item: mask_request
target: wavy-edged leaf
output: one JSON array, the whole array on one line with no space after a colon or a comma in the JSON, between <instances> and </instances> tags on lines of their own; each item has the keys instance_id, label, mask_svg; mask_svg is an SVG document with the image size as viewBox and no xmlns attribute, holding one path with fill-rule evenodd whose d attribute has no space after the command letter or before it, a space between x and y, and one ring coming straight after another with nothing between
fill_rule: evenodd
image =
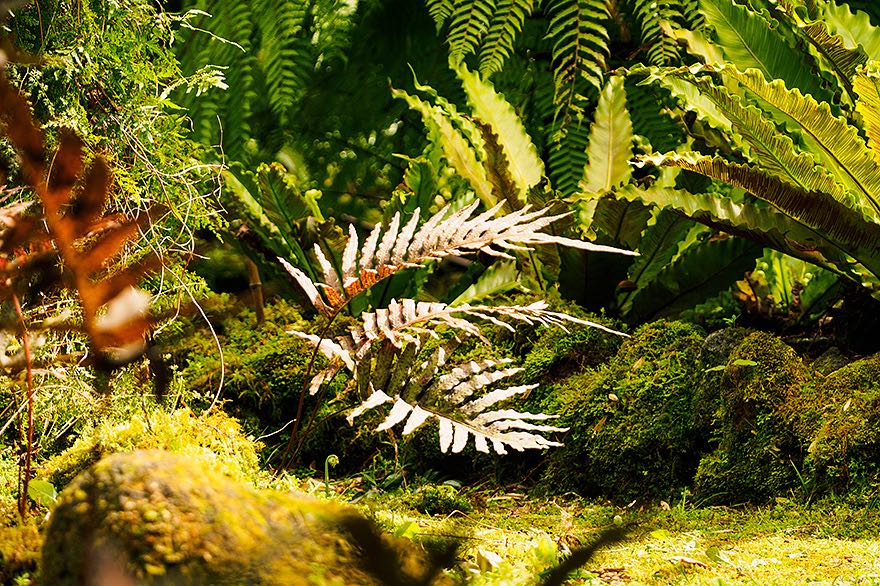
<instances>
[{"instance_id":1,"label":"wavy-edged leaf","mask_svg":"<svg viewBox=\"0 0 880 586\"><path fill-rule=\"evenodd\" d=\"M520 286L520 272L517 268L515 261L495 261L479 276L477 280L455 298L451 305L467 304L485 300L493 296L516 289Z\"/></svg>"},{"instance_id":2,"label":"wavy-edged leaf","mask_svg":"<svg viewBox=\"0 0 880 586\"><path fill-rule=\"evenodd\" d=\"M692 193L685 190L653 186L645 189L634 186L627 186L615 193L623 199L638 201L676 212L712 228L755 241L765 246L854 278L853 266L854 262L847 250L826 237L823 231L812 228L803 224L772 207L761 207L755 203L739 202L719 194Z\"/></svg>"},{"instance_id":3,"label":"wavy-edged leaf","mask_svg":"<svg viewBox=\"0 0 880 586\"><path fill-rule=\"evenodd\" d=\"M831 30L825 20L807 21L802 20L796 11L783 3L782 7L794 23L793 30L805 42L808 49L816 58L817 64L821 70L831 74L830 80L837 85L842 86L850 95L852 91L852 80L857 69L868 61L868 57L863 48L858 47L852 48L847 45L845 39Z\"/></svg>"},{"instance_id":4,"label":"wavy-edged leaf","mask_svg":"<svg viewBox=\"0 0 880 586\"><path fill-rule=\"evenodd\" d=\"M873 151L874 160L880 163L880 76L874 67L868 67L857 72L853 81L854 89L858 97L856 104L856 111L859 115L868 140L868 146Z\"/></svg>"},{"instance_id":5,"label":"wavy-edged leaf","mask_svg":"<svg viewBox=\"0 0 880 586\"><path fill-rule=\"evenodd\" d=\"M544 165L521 120L512 107L503 97L495 91L491 83L481 80L478 75L469 71L462 65L455 70L461 80L469 103L475 116L490 126L492 130L498 137L498 141L506 157L510 172L518 188L520 200L525 203L528 190L539 183L544 174Z\"/></svg>"},{"instance_id":6,"label":"wavy-edged leaf","mask_svg":"<svg viewBox=\"0 0 880 586\"><path fill-rule=\"evenodd\" d=\"M829 175L827 170L819 165L819 160L810 153L798 151L791 138L781 133L762 111L753 106L744 104L741 98L730 93L726 88L716 85L706 76L693 77L687 70L673 70L659 79L661 83L673 77L680 83L666 84L672 92L683 100L683 105L709 120L712 125L728 132L736 146L751 160L769 172L808 191L824 193L846 206L861 209L866 213L870 212L859 199L849 193ZM692 100L695 90L701 99ZM710 102L711 108L706 110L706 99ZM752 70L755 75L761 75Z\"/></svg>"},{"instance_id":7,"label":"wavy-edged leaf","mask_svg":"<svg viewBox=\"0 0 880 586\"><path fill-rule=\"evenodd\" d=\"M880 163L876 162L855 128L847 123L846 119L832 115L827 103L817 101L809 95L805 95L796 89L789 90L781 80L774 80L768 83L761 73L755 70L742 72L732 68L725 68L724 75L734 78L763 100L782 113L800 130L806 143L835 176L857 194L861 205L869 210L874 219L880 218Z\"/></svg>"},{"instance_id":8,"label":"wavy-edged leaf","mask_svg":"<svg viewBox=\"0 0 880 586\"><path fill-rule=\"evenodd\" d=\"M828 1L820 4L823 18L830 26L834 32L842 37L849 48L862 47L871 60L880 60L880 28L873 26L868 15L860 11L853 12L847 4Z\"/></svg>"},{"instance_id":9,"label":"wavy-edged leaf","mask_svg":"<svg viewBox=\"0 0 880 586\"><path fill-rule=\"evenodd\" d=\"M488 206L494 205L497 201L493 192L493 187L479 158L472 144L464 134L453 125L443 110L401 90L393 89L392 95L405 101L413 109L422 115L423 122L428 129L430 140L441 146L444 156L452 168L467 181L481 200Z\"/></svg>"},{"instance_id":10,"label":"wavy-edged leaf","mask_svg":"<svg viewBox=\"0 0 880 586\"><path fill-rule=\"evenodd\" d=\"M729 0L700 0L701 9L708 24L712 26L718 38L718 45L723 51L728 61L741 70L752 68L759 70L769 79L778 79L783 81L787 87L798 88L805 93L814 95L821 100L827 100L831 98L828 91L821 87L819 80L812 72L809 64L805 61L803 52L798 51L787 43L785 38L763 16Z\"/></svg>"},{"instance_id":11,"label":"wavy-edged leaf","mask_svg":"<svg viewBox=\"0 0 880 586\"><path fill-rule=\"evenodd\" d=\"M594 121L591 127L588 151L588 162L584 170L583 178L580 184L580 189L587 193L603 194L627 182L632 173L629 162L632 157L632 143L633 139L632 124L626 106L626 99L623 76L612 76L608 80L599 98Z\"/></svg>"},{"instance_id":12,"label":"wavy-edged leaf","mask_svg":"<svg viewBox=\"0 0 880 586\"><path fill-rule=\"evenodd\" d=\"M846 207L825 194L819 192L807 191L747 165L736 164L717 157L669 154L668 155L644 158L655 164L676 166L691 170L741 188L774 206L799 223L812 229L817 234L836 244L863 263L870 263L872 272L880 269L877 265L877 254L880 250L880 225L870 222L857 212Z\"/></svg>"}]
</instances>

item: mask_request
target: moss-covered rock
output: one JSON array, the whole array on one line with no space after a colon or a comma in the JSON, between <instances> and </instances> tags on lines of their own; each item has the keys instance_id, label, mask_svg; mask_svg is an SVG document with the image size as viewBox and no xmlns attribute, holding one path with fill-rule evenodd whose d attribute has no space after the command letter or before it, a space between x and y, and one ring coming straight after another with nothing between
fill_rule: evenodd
<instances>
[{"instance_id":1,"label":"moss-covered rock","mask_svg":"<svg viewBox=\"0 0 880 586\"><path fill-rule=\"evenodd\" d=\"M155 411L146 416L136 416L127 422L115 424L110 423L98 426L83 434L70 448L46 461L38 470L38 475L50 481L57 487L64 487L78 474L107 455L145 449L158 449L180 453L195 461L207 463L224 474L233 478L255 482L260 475L258 453L262 445L244 436L238 422L220 410L197 417L185 408L171 412Z\"/></svg>"},{"instance_id":2,"label":"moss-covered rock","mask_svg":"<svg viewBox=\"0 0 880 586\"><path fill-rule=\"evenodd\" d=\"M553 490L573 490L585 495L599 495L618 500L656 496L669 496L674 489L685 485L690 481L698 459L694 452L696 438L692 430L694 381L700 369L700 350L705 336L699 328L682 322L659 321L642 327L623 343L617 355L605 366L594 372L588 371L572 375L557 385L555 389L564 405L561 423L571 428L564 438L565 446L549 453L549 466L544 478L545 484Z\"/></svg>"},{"instance_id":3,"label":"moss-covered rock","mask_svg":"<svg viewBox=\"0 0 880 586\"><path fill-rule=\"evenodd\" d=\"M695 478L694 490L697 497L708 502L760 501L798 487L798 471L802 464L807 443L805 439L814 431L821 414L814 399L804 388L810 375L794 350L772 335L756 332L746 337L730 355L720 381L721 413L717 425L718 446L716 450L702 459Z\"/></svg>"},{"instance_id":4,"label":"moss-covered rock","mask_svg":"<svg viewBox=\"0 0 880 586\"><path fill-rule=\"evenodd\" d=\"M377 566L377 559L369 560L363 553L363 540L354 545L354 526L364 527L362 518L350 507L273 491L258 491L226 477L211 468L194 464L190 459L157 451L141 451L108 457L81 475L61 494L47 531L42 553L41 576L43 583L59 586L81 584L84 577L95 577L102 573L127 574L146 585L212 584L217 585L364 585L381 583L368 568ZM390 545L402 561L400 583L416 583L425 571L424 559L410 542L383 537L385 546Z\"/></svg>"},{"instance_id":5,"label":"moss-covered rock","mask_svg":"<svg viewBox=\"0 0 880 586\"><path fill-rule=\"evenodd\" d=\"M812 442L807 462L818 488L840 492L865 493L880 483L880 377L880 353L842 367L825 378L816 380L814 384L822 392L824 413L823 421Z\"/></svg>"}]
</instances>

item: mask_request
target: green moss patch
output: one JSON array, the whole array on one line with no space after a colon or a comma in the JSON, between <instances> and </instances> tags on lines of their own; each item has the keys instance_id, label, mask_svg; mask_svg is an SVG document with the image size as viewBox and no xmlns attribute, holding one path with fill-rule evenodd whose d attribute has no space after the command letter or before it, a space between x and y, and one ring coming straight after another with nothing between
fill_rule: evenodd
<instances>
[{"instance_id":1,"label":"green moss patch","mask_svg":"<svg viewBox=\"0 0 880 586\"><path fill-rule=\"evenodd\" d=\"M544 481L551 489L625 500L655 496L666 496L688 483L698 462L694 451L696 438L692 432L694 381L700 371L699 357L704 335L699 328L680 322L661 322L644 326L624 342L616 356L594 374L575 374L560 382L555 389L563 402L562 423L571 428L564 438L565 446L548 453L549 465Z\"/></svg>"}]
</instances>

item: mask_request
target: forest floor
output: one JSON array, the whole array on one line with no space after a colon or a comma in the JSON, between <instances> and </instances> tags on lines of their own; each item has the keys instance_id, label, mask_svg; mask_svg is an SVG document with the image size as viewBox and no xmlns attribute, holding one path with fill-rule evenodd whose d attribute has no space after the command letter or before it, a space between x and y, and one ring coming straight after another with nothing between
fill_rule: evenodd
<instances>
[{"instance_id":1,"label":"forest floor","mask_svg":"<svg viewBox=\"0 0 880 586\"><path fill-rule=\"evenodd\" d=\"M763 585L823 584L839 586L853 584L880 585L880 511L827 501L806 507L783 498L768 507L692 507L686 502L649 508L619 507L571 498L536 499L520 493L470 494L473 510L432 516L418 513L410 505L413 492L367 494L355 501L390 531L417 540L461 539L459 572L472 574L469 585L532 585L556 563L560 554L587 544L605 528L618 525L631 527L627 540L605 547L566 583L588 585Z\"/></svg>"}]
</instances>

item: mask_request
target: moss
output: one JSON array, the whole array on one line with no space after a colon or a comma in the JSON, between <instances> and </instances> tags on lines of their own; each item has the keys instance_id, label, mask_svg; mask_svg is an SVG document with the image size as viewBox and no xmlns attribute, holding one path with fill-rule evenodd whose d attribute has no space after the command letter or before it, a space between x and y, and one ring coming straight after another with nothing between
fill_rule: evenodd
<instances>
[{"instance_id":1,"label":"moss","mask_svg":"<svg viewBox=\"0 0 880 586\"><path fill-rule=\"evenodd\" d=\"M35 522L30 521L23 524L18 524L6 527L0 526L0 584L6 584L21 583L36 572L42 544L42 537Z\"/></svg>"},{"instance_id":2,"label":"moss","mask_svg":"<svg viewBox=\"0 0 880 586\"><path fill-rule=\"evenodd\" d=\"M621 346L623 338L592 327L577 324L567 326L567 332L559 328L546 328L537 332L538 336L530 351L523 360L524 376L525 383L550 382L561 379L570 374L601 365L612 357ZM587 314L579 310L577 317L611 327L617 326L612 321Z\"/></svg>"},{"instance_id":3,"label":"moss","mask_svg":"<svg viewBox=\"0 0 880 586\"><path fill-rule=\"evenodd\" d=\"M870 492L880 484L880 428L877 424L880 419L880 353L838 369L825 378L817 380L814 384L821 389L825 416L811 444L808 463L818 487L837 492L851 491L855 495Z\"/></svg>"},{"instance_id":4,"label":"moss","mask_svg":"<svg viewBox=\"0 0 880 586\"><path fill-rule=\"evenodd\" d=\"M64 487L78 474L105 456L116 453L144 449L161 449L181 453L196 461L207 463L229 477L245 480L256 481L260 475L258 452L262 445L244 436L237 421L219 410L198 418L188 410L182 409L169 413L159 411L149 414L149 419L142 415L134 417L126 423L101 425L82 435L72 447L45 462L39 469L39 476L48 479L57 487Z\"/></svg>"},{"instance_id":5,"label":"moss","mask_svg":"<svg viewBox=\"0 0 880 586\"><path fill-rule=\"evenodd\" d=\"M430 515L448 515L455 511L470 512L473 508L468 499L453 486L449 485L438 485L428 484L418 487L410 499L411 506L418 511Z\"/></svg>"},{"instance_id":6,"label":"moss","mask_svg":"<svg viewBox=\"0 0 880 586\"><path fill-rule=\"evenodd\" d=\"M59 586L79 584L86 573L127 572L143 584L246 584L250 585L379 584L365 569L369 562L353 543L350 528L360 517L350 507L273 491L258 491L226 477L211 468L194 464L190 459L157 451L142 451L108 457L83 474L61 494L47 531L41 562L42 582ZM404 583L417 583L425 567L423 559L410 543L383 538L403 559Z\"/></svg>"},{"instance_id":7,"label":"moss","mask_svg":"<svg viewBox=\"0 0 880 586\"><path fill-rule=\"evenodd\" d=\"M688 483L696 466L694 447L696 439L692 431L693 382L700 370L700 350L705 335L699 328L682 322L659 321L642 327L623 343L617 355L607 364L594 373L587 372L573 375L558 384L555 390L564 403L562 424L571 428L564 438L565 446L549 453L549 466L543 482L554 491L575 491L585 495L599 495L618 500L670 495L673 490Z\"/></svg>"},{"instance_id":8,"label":"moss","mask_svg":"<svg viewBox=\"0 0 880 586\"><path fill-rule=\"evenodd\" d=\"M821 415L815 408L816 403L805 388L809 373L793 349L772 335L756 332L746 337L730 355L720 381L721 412L718 422L716 451L701 460L695 479L694 494L707 502L730 502L761 501L798 487L798 472L805 454L805 440L815 428Z\"/></svg>"}]
</instances>

